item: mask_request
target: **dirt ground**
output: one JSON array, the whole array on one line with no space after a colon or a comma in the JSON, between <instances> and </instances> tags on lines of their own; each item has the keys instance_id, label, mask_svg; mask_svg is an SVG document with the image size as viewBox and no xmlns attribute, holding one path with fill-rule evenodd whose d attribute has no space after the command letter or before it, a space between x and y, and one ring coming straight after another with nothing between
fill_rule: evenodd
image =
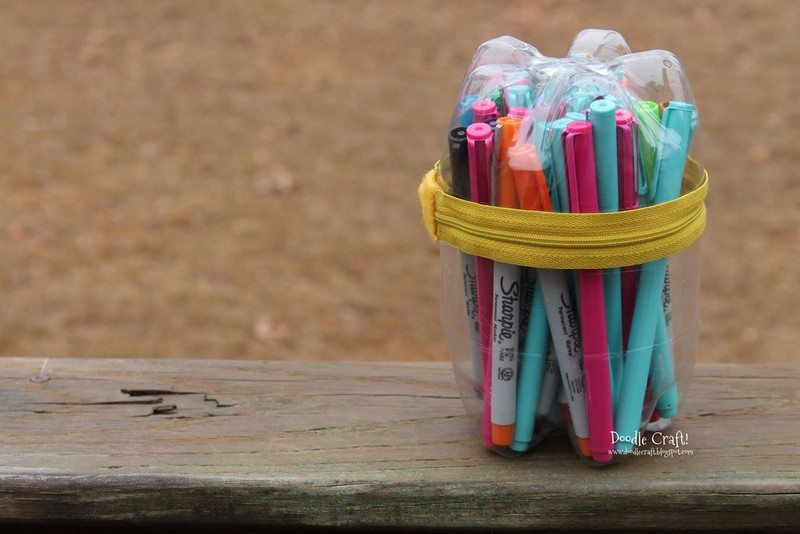
<instances>
[{"instance_id":1,"label":"dirt ground","mask_svg":"<svg viewBox=\"0 0 800 534\"><path fill-rule=\"evenodd\" d=\"M712 174L708 229L703 248L701 361L754 362L796 361L800 344L800 292L797 287L800 240L800 75L799 1L637 2L506 2L502 8L483 2L209 2L0 2L0 353L10 355L311 359L445 359L446 355L439 319L439 262L420 221L416 192L417 181L444 149L443 137L466 65L480 42L509 33L552 55L563 55L576 32L585 26L621 30L635 50L662 48L676 52L688 70L700 108L704 162Z\"/></svg>"}]
</instances>

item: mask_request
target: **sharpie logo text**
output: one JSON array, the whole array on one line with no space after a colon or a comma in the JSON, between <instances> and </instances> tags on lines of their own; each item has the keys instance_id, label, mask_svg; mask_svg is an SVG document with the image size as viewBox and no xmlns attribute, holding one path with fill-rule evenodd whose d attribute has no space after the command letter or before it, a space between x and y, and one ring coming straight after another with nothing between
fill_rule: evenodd
<instances>
[{"instance_id":1,"label":"sharpie logo text","mask_svg":"<svg viewBox=\"0 0 800 534\"><path fill-rule=\"evenodd\" d=\"M515 324L516 315L518 307L519 293L519 282L513 282L507 285L507 279L503 276L500 280L501 295L496 303L495 325L498 339L505 340L510 340L516 335ZM499 310L499 318L497 313Z\"/></svg>"}]
</instances>

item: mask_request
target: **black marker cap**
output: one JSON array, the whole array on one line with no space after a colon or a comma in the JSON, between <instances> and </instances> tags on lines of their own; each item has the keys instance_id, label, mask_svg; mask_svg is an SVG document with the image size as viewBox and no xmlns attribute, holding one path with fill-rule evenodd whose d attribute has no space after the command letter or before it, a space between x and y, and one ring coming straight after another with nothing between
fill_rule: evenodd
<instances>
[{"instance_id":1,"label":"black marker cap","mask_svg":"<svg viewBox=\"0 0 800 534\"><path fill-rule=\"evenodd\" d=\"M467 142L466 128L462 127L456 127L451 130L448 135L448 142L452 173L452 182L453 194L459 198L470 200L470 184Z\"/></svg>"}]
</instances>

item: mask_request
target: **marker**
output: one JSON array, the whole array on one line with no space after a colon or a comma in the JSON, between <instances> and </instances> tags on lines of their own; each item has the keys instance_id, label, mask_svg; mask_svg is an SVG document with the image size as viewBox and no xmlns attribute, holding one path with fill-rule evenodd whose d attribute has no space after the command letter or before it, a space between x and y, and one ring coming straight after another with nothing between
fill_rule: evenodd
<instances>
[{"instance_id":1,"label":"marker","mask_svg":"<svg viewBox=\"0 0 800 534\"><path fill-rule=\"evenodd\" d=\"M668 414L667 419L677 414L678 395L675 383L669 332L668 310L664 309L661 317L657 318L651 365L651 375L655 380L653 387L656 394L660 394L656 406L660 413ZM643 199L644 205L653 204L658 178L655 172L658 142L657 134L662 130L661 116L670 103L657 104L651 101L644 101L637 104L636 111L640 121L645 121L647 128L640 128L640 139L642 158L643 181L640 186L648 188L648 193ZM692 110L687 147L691 142L697 120L696 110ZM668 265L664 281L667 294L669 290L666 286L668 279Z\"/></svg>"},{"instance_id":2,"label":"marker","mask_svg":"<svg viewBox=\"0 0 800 534\"><path fill-rule=\"evenodd\" d=\"M657 103L650 101L640 101L635 104L635 114L639 124L638 133L638 144L642 171L639 186L640 201L645 205L652 204L655 193L655 184L654 173L658 140L658 132L662 129L659 117L659 107Z\"/></svg>"},{"instance_id":3,"label":"marker","mask_svg":"<svg viewBox=\"0 0 800 534\"><path fill-rule=\"evenodd\" d=\"M519 302L521 294L519 266L494 261L493 284L492 387L491 417L492 427L492 441L495 445L504 446L512 445L516 415L519 331ZM509 153L516 142L522 120L517 117L500 117L498 121L500 144L498 156L495 205L508 208L520 208L509 160Z\"/></svg>"},{"instance_id":4,"label":"marker","mask_svg":"<svg viewBox=\"0 0 800 534\"><path fill-rule=\"evenodd\" d=\"M475 256L461 252L459 256L464 293L466 325L466 329L472 368L472 381L477 390L482 394L483 368L480 345L478 313L478 298ZM470 199L470 173L467 146L467 139L466 128L458 127L451 130L448 136L449 150L452 173L452 189L454 196L464 199Z\"/></svg>"},{"instance_id":5,"label":"marker","mask_svg":"<svg viewBox=\"0 0 800 534\"><path fill-rule=\"evenodd\" d=\"M496 108L499 116L505 116L505 107L503 99L503 93L501 88L497 88L489 92L488 98L495 103Z\"/></svg>"},{"instance_id":6,"label":"marker","mask_svg":"<svg viewBox=\"0 0 800 534\"><path fill-rule=\"evenodd\" d=\"M568 97L567 112L584 112L596 96L594 95L582 90L576 90L569 94Z\"/></svg>"},{"instance_id":7,"label":"marker","mask_svg":"<svg viewBox=\"0 0 800 534\"><path fill-rule=\"evenodd\" d=\"M535 286L525 343L520 364L516 401L517 417L511 449L520 452L527 451L534 436L537 406L541 393L541 389L549 343L548 327L541 284L537 279ZM543 206L547 206L547 211L552 211L545 179L534 146L530 144L522 144L507 149L508 165L511 170L518 194L521 209L544 210Z\"/></svg>"},{"instance_id":8,"label":"marker","mask_svg":"<svg viewBox=\"0 0 800 534\"><path fill-rule=\"evenodd\" d=\"M554 346L551 339L547 359L545 363L544 375L542 381L541 392L537 408L537 417L547 417L550 413L552 405L560 386L560 373Z\"/></svg>"},{"instance_id":9,"label":"marker","mask_svg":"<svg viewBox=\"0 0 800 534\"><path fill-rule=\"evenodd\" d=\"M671 311L665 309L657 317L655 341L651 364L651 386L654 395L659 395L656 406L661 417L670 418L677 416L679 399L675 379L673 358L667 319ZM666 280L662 294L669 295L669 276L667 270Z\"/></svg>"},{"instance_id":10,"label":"marker","mask_svg":"<svg viewBox=\"0 0 800 534\"><path fill-rule=\"evenodd\" d=\"M509 151L517 142L522 124L522 119L517 117L508 116L498 118L497 122L501 129L501 141L498 156L497 189L495 204L502 207L519 208L519 200L515 183L515 178L509 163Z\"/></svg>"},{"instance_id":11,"label":"marker","mask_svg":"<svg viewBox=\"0 0 800 534\"><path fill-rule=\"evenodd\" d=\"M555 211L565 212L569 210L566 185L562 135L565 128L573 120L567 117L550 122L548 129L549 129L551 164L551 183L549 184L551 201ZM584 120L582 114L580 120Z\"/></svg>"},{"instance_id":12,"label":"marker","mask_svg":"<svg viewBox=\"0 0 800 534\"><path fill-rule=\"evenodd\" d=\"M491 400L492 318L492 300L493 262L486 258L476 257L479 333L483 370L483 407L482 432L485 446L493 448L491 426ZM489 205L491 198L490 167L491 163L493 138L492 128L481 122L476 122L466 128L470 179L471 201Z\"/></svg>"},{"instance_id":13,"label":"marker","mask_svg":"<svg viewBox=\"0 0 800 534\"><path fill-rule=\"evenodd\" d=\"M663 312L663 317L659 317L654 344L654 351L651 363L651 385L658 397L654 413L658 413L663 420L661 424L668 425L671 418L676 416L679 402L677 387L674 374L674 366L669 327L671 320L671 295L669 265L667 266L662 294ZM697 122L697 116L696 109L693 109L689 131L688 145L691 145ZM659 105L659 116L663 117L664 110L669 106L669 102L664 102Z\"/></svg>"},{"instance_id":14,"label":"marker","mask_svg":"<svg viewBox=\"0 0 800 534\"><path fill-rule=\"evenodd\" d=\"M537 269L537 283L541 283L546 313L558 370L560 374L564 399L567 404L580 452L584 456L592 456L588 439L589 433L586 412L586 402L580 338L577 314L567 281L567 271L548 269ZM565 118L550 122L548 127L551 132L552 142L550 146L551 156L551 182L549 186L549 197L551 201L551 208L558 206L557 211L568 211L562 133L571 120ZM563 193L563 205L561 198Z\"/></svg>"},{"instance_id":15,"label":"marker","mask_svg":"<svg viewBox=\"0 0 800 534\"><path fill-rule=\"evenodd\" d=\"M520 356L522 359L522 354L527 334L528 326L533 298L536 274L536 268L521 267L520 281L521 285L520 302L520 312L519 343L518 347Z\"/></svg>"},{"instance_id":16,"label":"marker","mask_svg":"<svg viewBox=\"0 0 800 534\"><path fill-rule=\"evenodd\" d=\"M640 271L639 284L624 367L621 394L615 421L615 428L620 437L616 444L616 449L621 452L632 452L635 435L641 425L642 409L653 347L659 318L663 311L661 298L668 259L662 258L646 263ZM678 197L692 133L694 106L684 102L671 102L664 112L658 142L652 181L655 186L654 203L662 203Z\"/></svg>"},{"instance_id":17,"label":"marker","mask_svg":"<svg viewBox=\"0 0 800 534\"><path fill-rule=\"evenodd\" d=\"M593 460L603 463L611 460L613 445L612 436L613 422L610 375L602 270L580 269L578 273L580 300L581 329L583 344L583 356L587 402L587 410L589 429L589 439ZM570 207L572 213L595 213L599 211L592 129L592 123L587 121L574 121L567 126L564 133L564 148Z\"/></svg>"},{"instance_id":18,"label":"marker","mask_svg":"<svg viewBox=\"0 0 800 534\"><path fill-rule=\"evenodd\" d=\"M619 182L618 169L616 105L608 99L594 100L589 106L589 117L592 125L596 172L598 205L601 212L619 212ZM620 268L603 269L603 284L605 305L606 330L611 378L612 406L616 406L622 375L623 360L622 299Z\"/></svg>"},{"instance_id":19,"label":"marker","mask_svg":"<svg viewBox=\"0 0 800 534\"><path fill-rule=\"evenodd\" d=\"M522 209L544 211L552 211L552 206L547 186L547 182L543 172L536 148L533 144L522 144L508 150L509 165L513 171L513 179Z\"/></svg>"},{"instance_id":20,"label":"marker","mask_svg":"<svg viewBox=\"0 0 800 534\"><path fill-rule=\"evenodd\" d=\"M623 109L617 109L616 115L619 194L619 205L622 210L634 209L639 207L635 135L635 118L630 111ZM622 328L624 350L627 346L638 284L638 266L629 266L621 269ZM617 395L622 381L615 383ZM614 377L621 379L621 374Z\"/></svg>"},{"instance_id":21,"label":"marker","mask_svg":"<svg viewBox=\"0 0 800 534\"><path fill-rule=\"evenodd\" d=\"M472 109L473 119L475 123L486 122L489 120L498 118L499 114L495 103L487 99L481 99L476 101L472 105Z\"/></svg>"},{"instance_id":22,"label":"marker","mask_svg":"<svg viewBox=\"0 0 800 534\"><path fill-rule=\"evenodd\" d=\"M521 118L523 122L520 130L522 134L520 138L522 140L528 139L532 124L532 112L531 108L517 107L511 107L508 114L509 116Z\"/></svg>"},{"instance_id":23,"label":"marker","mask_svg":"<svg viewBox=\"0 0 800 534\"><path fill-rule=\"evenodd\" d=\"M509 108L519 107L522 108L532 108L531 88L528 85L520 84L507 87L507 99Z\"/></svg>"},{"instance_id":24,"label":"marker","mask_svg":"<svg viewBox=\"0 0 800 534\"><path fill-rule=\"evenodd\" d=\"M472 104L478 99L478 95L467 95L461 99L458 106L459 112L459 122L461 126L466 127L475 122L473 117Z\"/></svg>"}]
</instances>

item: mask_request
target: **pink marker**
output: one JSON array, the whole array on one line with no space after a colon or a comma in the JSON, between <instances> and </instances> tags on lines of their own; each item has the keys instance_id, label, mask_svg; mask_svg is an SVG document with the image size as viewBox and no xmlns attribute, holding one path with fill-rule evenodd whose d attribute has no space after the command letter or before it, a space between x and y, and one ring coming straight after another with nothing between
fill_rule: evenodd
<instances>
[{"instance_id":1,"label":"pink marker","mask_svg":"<svg viewBox=\"0 0 800 534\"><path fill-rule=\"evenodd\" d=\"M508 111L508 115L514 117L518 117L522 119L522 124L519 129L520 135L520 139L528 139L533 119L532 109L525 107L511 107Z\"/></svg>"},{"instance_id":2,"label":"pink marker","mask_svg":"<svg viewBox=\"0 0 800 534\"><path fill-rule=\"evenodd\" d=\"M486 99L483 99L475 101L472 106L473 120L477 123L481 123L488 122L489 120L498 118L499 114L496 105L493 101Z\"/></svg>"},{"instance_id":3,"label":"pink marker","mask_svg":"<svg viewBox=\"0 0 800 534\"><path fill-rule=\"evenodd\" d=\"M593 460L603 463L611 461L614 447L612 438L613 420L609 363L602 270L578 270L580 320L584 363L589 441ZM570 211L574 213L595 213L599 211L592 131L592 124L588 121L572 121L566 128L564 134L564 152Z\"/></svg>"},{"instance_id":4,"label":"pink marker","mask_svg":"<svg viewBox=\"0 0 800 534\"><path fill-rule=\"evenodd\" d=\"M485 446L492 449L491 407L492 333L493 262L486 258L476 257L479 335L483 370L483 412L481 428ZM493 150L493 128L482 122L476 122L466 128L471 200L483 204L491 204L491 162ZM479 120L476 114L475 121Z\"/></svg>"},{"instance_id":5,"label":"pink marker","mask_svg":"<svg viewBox=\"0 0 800 534\"><path fill-rule=\"evenodd\" d=\"M630 111L623 109L616 109L617 148L618 152L619 206L623 210L637 209L639 205L638 184L636 173L636 166L634 136L634 129L636 125L636 119ZM629 266L621 269L622 319L623 337L624 344L626 351L638 286L638 266Z\"/></svg>"}]
</instances>

